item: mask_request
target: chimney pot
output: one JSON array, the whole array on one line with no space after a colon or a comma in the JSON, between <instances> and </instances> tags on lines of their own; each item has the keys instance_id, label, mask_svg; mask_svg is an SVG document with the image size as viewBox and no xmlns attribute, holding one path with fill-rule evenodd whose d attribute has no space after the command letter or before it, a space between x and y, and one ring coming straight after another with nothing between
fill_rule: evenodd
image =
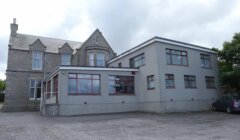
<instances>
[{"instance_id":1,"label":"chimney pot","mask_svg":"<svg viewBox=\"0 0 240 140\"><path fill-rule=\"evenodd\" d=\"M13 18L13 23L16 24L16 18Z\"/></svg>"},{"instance_id":2,"label":"chimney pot","mask_svg":"<svg viewBox=\"0 0 240 140\"><path fill-rule=\"evenodd\" d=\"M11 35L12 37L16 37L18 28L18 24L16 24L16 18L13 18L13 23L11 23L10 27L11 31Z\"/></svg>"}]
</instances>

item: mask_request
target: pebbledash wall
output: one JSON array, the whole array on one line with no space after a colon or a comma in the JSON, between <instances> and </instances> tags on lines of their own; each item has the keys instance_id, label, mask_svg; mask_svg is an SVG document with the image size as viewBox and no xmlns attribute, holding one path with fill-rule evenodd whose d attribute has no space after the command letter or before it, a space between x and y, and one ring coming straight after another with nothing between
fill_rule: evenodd
<instances>
[{"instance_id":1,"label":"pebbledash wall","mask_svg":"<svg viewBox=\"0 0 240 140\"><path fill-rule=\"evenodd\" d=\"M117 66L120 62L123 67L129 67L129 59L140 54L144 53L145 57L145 65L141 66L138 73L136 75L138 78L138 82L136 86L139 104L139 111L162 112L173 112L192 111L196 111L207 110L211 109L211 105L219 96L218 70L217 59L216 53L209 49L194 45L180 42L163 38L155 37L140 45L135 48L124 53L117 58L109 61L109 66ZM188 55L188 66L177 65L173 65L167 64L166 55L166 49L171 49L175 50L186 51ZM196 88L185 88L184 79L184 75L192 75L196 76ZM202 68L201 63L200 54L205 54L210 56L211 66L210 68ZM165 74L174 74L174 81L175 85L174 88L166 88ZM151 90L147 90L147 82L146 77L150 75L154 75L155 83L155 89ZM210 76L215 78L215 88L207 88L206 85L205 76Z\"/></svg>"},{"instance_id":2,"label":"pebbledash wall","mask_svg":"<svg viewBox=\"0 0 240 140\"><path fill-rule=\"evenodd\" d=\"M43 80L43 82L49 81L54 76L58 75L59 79L58 81L59 89L57 98L57 103L48 104L44 102L44 98L42 101L41 112L45 115L49 116L64 115L76 115L89 114L108 113L127 112L138 111L138 97L136 94L130 95L109 95L108 88L108 75L128 76L135 77L133 73L138 72L138 69L113 68L100 68L78 67L60 67L55 70L53 75ZM69 74L74 74L95 74L100 76L100 94L91 95L77 94L69 94L67 85L68 79ZM138 80L134 80L135 83Z\"/></svg>"},{"instance_id":3,"label":"pebbledash wall","mask_svg":"<svg viewBox=\"0 0 240 140\"><path fill-rule=\"evenodd\" d=\"M209 110L213 101L218 98L219 92L217 58L216 53L207 48L195 45L167 39L158 37L153 38L117 56L102 34L98 29L84 42L78 42L52 38L22 34L17 33L18 26L15 20L11 25L11 32L9 42L6 85L5 101L3 107L3 111L20 111L37 110L41 109L42 113L46 115L76 115L85 114L108 113L135 111L156 112L160 113L165 112L199 111L204 110ZM75 73L100 74L100 95L72 95L68 93L68 73ZM134 77L134 94L127 94L123 93L114 95L110 95L108 89L108 75L123 76L130 76ZM58 93L53 93L54 86L49 87L51 98L46 100L45 92L42 84L41 88L41 98L36 97L37 90L36 83L34 87L34 98L30 98L30 88L31 80L42 80L43 84L52 78L58 73ZM167 49L187 52L188 65L172 65L167 63L166 57ZM33 52L42 52L41 62L43 67L39 70L33 69ZM184 79L184 75L194 75L196 78L196 88L185 88ZM130 64L131 58L144 54L144 60L143 65L133 68ZM174 74L174 88L166 88L165 74ZM211 67L205 68L201 66L201 53L210 57ZM71 59L68 66L61 66L61 59L64 54L69 54ZM206 88L206 76L214 77L214 87ZM105 65L98 67L96 65L99 61L96 54L104 54ZM148 89L147 77L152 75L154 82L154 88Z\"/></svg>"},{"instance_id":4,"label":"pebbledash wall","mask_svg":"<svg viewBox=\"0 0 240 140\"><path fill-rule=\"evenodd\" d=\"M43 114L48 115L77 115L86 114L107 113L122 112L137 111L163 113L174 112L196 111L211 110L211 105L219 96L218 72L217 59L216 53L207 48L180 42L157 37L155 37L134 48L127 51L108 61L109 68L101 69L103 70L88 68L85 71L80 68L62 68L58 70L59 78L59 91L58 104L54 105L43 104L42 109ZM82 73L101 74L101 94L96 96L86 95L69 95L67 83L69 73ZM131 95L109 95L107 77L110 75L117 75L134 76L135 94ZM184 66L167 64L166 55L166 49L178 50L187 52L188 65ZM145 61L144 65L134 69L130 68L130 59L140 55L144 53ZM194 75L196 78L196 88L185 88L184 79L184 75ZM165 74L174 74L174 88L166 88ZM210 68L202 68L200 55L202 54L210 56ZM206 88L206 76L214 77L215 81L215 85L214 88ZM148 89L147 76L149 76L154 75L154 79L155 89ZM45 81L54 76L54 74L47 79L43 80ZM121 66L121 68L115 68Z\"/></svg>"}]
</instances>

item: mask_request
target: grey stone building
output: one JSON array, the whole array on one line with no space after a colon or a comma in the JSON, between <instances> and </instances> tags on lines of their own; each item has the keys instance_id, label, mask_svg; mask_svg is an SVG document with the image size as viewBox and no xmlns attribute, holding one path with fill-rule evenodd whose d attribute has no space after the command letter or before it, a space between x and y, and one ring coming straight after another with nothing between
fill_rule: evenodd
<instances>
[{"instance_id":1,"label":"grey stone building","mask_svg":"<svg viewBox=\"0 0 240 140\"><path fill-rule=\"evenodd\" d=\"M154 37L127 51L117 56L98 29L83 43L21 34L17 34L17 23L11 25L11 34L9 44L9 49L7 75L7 79L6 100L4 106L4 111L37 110L40 106L40 111L45 115L55 116L58 115L74 115L104 113L127 112L132 111L155 112L159 113L168 112L196 111L209 110L213 101L219 97L219 93L217 58L216 53L207 48L191 44L158 37Z\"/></svg>"},{"instance_id":2,"label":"grey stone building","mask_svg":"<svg viewBox=\"0 0 240 140\"><path fill-rule=\"evenodd\" d=\"M11 26L11 32L9 41L7 69L6 72L6 92L5 101L3 107L3 111L16 111L35 110L39 110L39 105L40 103L42 86L41 85L41 80L47 75L55 68L60 65L83 66L98 66L102 67L106 65L106 61L114 58L116 54L109 45L105 39L102 34L98 29L84 42L79 42L59 39L23 34L17 33L18 28L18 24L16 24L16 20L15 18ZM97 57L99 59L97 62Z\"/></svg>"}]
</instances>

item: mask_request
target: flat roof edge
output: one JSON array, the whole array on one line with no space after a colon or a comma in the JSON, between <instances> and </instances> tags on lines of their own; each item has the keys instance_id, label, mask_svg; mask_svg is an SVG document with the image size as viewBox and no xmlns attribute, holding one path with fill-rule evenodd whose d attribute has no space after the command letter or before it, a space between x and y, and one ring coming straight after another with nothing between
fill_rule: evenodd
<instances>
[{"instance_id":1,"label":"flat roof edge","mask_svg":"<svg viewBox=\"0 0 240 140\"><path fill-rule=\"evenodd\" d=\"M59 70L81 70L96 71L114 71L129 72L138 72L139 70L140 69L130 68L125 68L109 67L82 67L66 66L59 66L57 67L50 72L44 79L43 77L43 82L47 81L50 77L54 76Z\"/></svg>"},{"instance_id":2,"label":"flat roof edge","mask_svg":"<svg viewBox=\"0 0 240 140\"><path fill-rule=\"evenodd\" d=\"M157 37L153 37L155 38L150 39L131 49L124 52L116 57L112 59L107 62L108 64L113 62L121 58L134 52L135 51L136 51L152 43L156 42L160 42L174 45L181 46L181 47L193 49L201 51L208 52L216 54L217 53L213 51L209 48L207 48L195 45L182 42L171 40L163 38Z\"/></svg>"},{"instance_id":3,"label":"flat roof edge","mask_svg":"<svg viewBox=\"0 0 240 140\"><path fill-rule=\"evenodd\" d=\"M135 72L139 71L139 69L131 68L123 68L109 67L73 67L69 66L69 67L64 66L60 66L59 69L60 70L84 70L99 71L128 71L132 72L130 71L135 71Z\"/></svg>"}]
</instances>

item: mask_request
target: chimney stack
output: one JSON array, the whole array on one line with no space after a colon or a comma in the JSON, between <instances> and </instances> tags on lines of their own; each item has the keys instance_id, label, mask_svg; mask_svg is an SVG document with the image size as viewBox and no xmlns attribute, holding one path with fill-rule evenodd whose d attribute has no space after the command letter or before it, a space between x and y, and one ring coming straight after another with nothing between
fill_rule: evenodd
<instances>
[{"instance_id":1,"label":"chimney stack","mask_svg":"<svg viewBox=\"0 0 240 140\"><path fill-rule=\"evenodd\" d=\"M16 37L18 28L18 24L16 24L16 18L13 18L13 24L12 22L10 28L11 26L11 35L12 37Z\"/></svg>"}]
</instances>

